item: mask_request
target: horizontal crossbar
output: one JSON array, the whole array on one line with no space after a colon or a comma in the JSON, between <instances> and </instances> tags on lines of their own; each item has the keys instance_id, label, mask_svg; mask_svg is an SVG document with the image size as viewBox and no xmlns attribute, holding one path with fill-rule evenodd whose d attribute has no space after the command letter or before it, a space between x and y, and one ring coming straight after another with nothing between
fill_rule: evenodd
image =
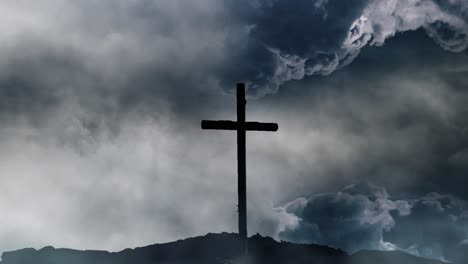
<instances>
[{"instance_id":1,"label":"horizontal crossbar","mask_svg":"<svg viewBox=\"0 0 468 264\"><path fill-rule=\"evenodd\" d=\"M202 120L201 125L202 129L217 130L237 130L239 129L238 122L225 120L214 121ZM245 122L245 130L248 131L267 131L274 132L278 130L278 124L274 123L249 122Z\"/></svg>"}]
</instances>

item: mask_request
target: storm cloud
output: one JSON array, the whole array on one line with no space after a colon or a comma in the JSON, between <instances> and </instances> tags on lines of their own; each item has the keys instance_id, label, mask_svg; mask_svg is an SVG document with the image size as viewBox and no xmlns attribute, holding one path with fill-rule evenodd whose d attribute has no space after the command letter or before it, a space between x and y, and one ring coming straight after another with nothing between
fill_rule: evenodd
<instances>
[{"instance_id":1,"label":"storm cloud","mask_svg":"<svg viewBox=\"0 0 468 264\"><path fill-rule=\"evenodd\" d=\"M451 258L449 249L467 244L460 232L444 240L428 233L429 246L399 234L418 219L418 210L426 210L424 199L437 201L448 195L455 201L468 199L464 185L468 169L467 76L466 27L467 9L465 1L321 1L195 1L93 1L44 0L39 2L4 0L0 5L0 184L0 251L51 245L62 247L106 249L114 250L213 232L236 231L236 169L235 136L228 132L200 131L200 119L235 119L235 103L232 91L238 81L246 81L251 96L246 107L248 120L280 123L276 134L248 133L247 140L249 209L249 231L275 236L283 227L283 239L325 242L351 250L397 246L420 255ZM279 220L273 208L289 208L284 215L295 221L301 214L285 204L299 197L315 197L311 212L337 207L334 216L350 214L360 218L370 206L368 222L349 222L364 239L353 248L348 239L337 234L317 235L317 226L298 224L297 230ZM367 180L377 185L357 192L351 186L338 195L334 193L341 186ZM451 224L445 214L440 215L440 225L457 229L464 215L457 212L458 222ZM293 202L298 208L311 203L307 198ZM320 220L310 212L311 223Z\"/></svg>"},{"instance_id":2,"label":"storm cloud","mask_svg":"<svg viewBox=\"0 0 468 264\"><path fill-rule=\"evenodd\" d=\"M245 22L245 44L234 41L237 47L242 47L240 53L234 53L235 62L232 66L228 65L226 72L227 78L231 83L233 78L247 80L252 94L274 93L284 83L290 80L299 80L309 75L328 75L340 68L349 65L358 55L364 46L383 46L386 40L398 33L420 29L424 29L431 38L445 49L454 52L461 52L468 47L468 25L467 4L463 1L408 1L356 0L343 2L338 0L296 1L292 4L284 0L268 1L259 1L246 1L252 10L244 14L248 22Z\"/></svg>"},{"instance_id":3,"label":"storm cloud","mask_svg":"<svg viewBox=\"0 0 468 264\"><path fill-rule=\"evenodd\" d=\"M418 256L437 259L445 261L454 261L458 262L463 260L464 249L459 247L465 243L468 236L467 222L468 218L468 202L449 195L443 195L436 193L430 193L422 197L406 200L392 199L384 188L378 187L367 182L347 186L339 192L317 194L309 198L300 198L276 209L281 223L278 238L303 243L318 243L344 249L351 253L364 249L385 250L403 250Z\"/></svg>"}]
</instances>

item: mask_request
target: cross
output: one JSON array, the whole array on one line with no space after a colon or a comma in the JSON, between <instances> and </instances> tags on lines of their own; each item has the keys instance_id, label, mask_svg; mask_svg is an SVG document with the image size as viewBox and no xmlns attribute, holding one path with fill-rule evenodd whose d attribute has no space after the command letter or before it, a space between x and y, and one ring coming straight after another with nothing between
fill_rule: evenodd
<instances>
[{"instance_id":1,"label":"cross","mask_svg":"<svg viewBox=\"0 0 468 264\"><path fill-rule=\"evenodd\" d=\"M271 131L273 132L278 130L278 125L274 123L246 122L245 119L245 107L246 103L245 94L245 85L242 83L237 83L237 121L228 121L224 120L216 121L212 121L202 120L201 125L202 129L221 130L237 130L238 178L238 207L239 235L246 240L247 237L247 223L246 200L246 131Z\"/></svg>"}]
</instances>

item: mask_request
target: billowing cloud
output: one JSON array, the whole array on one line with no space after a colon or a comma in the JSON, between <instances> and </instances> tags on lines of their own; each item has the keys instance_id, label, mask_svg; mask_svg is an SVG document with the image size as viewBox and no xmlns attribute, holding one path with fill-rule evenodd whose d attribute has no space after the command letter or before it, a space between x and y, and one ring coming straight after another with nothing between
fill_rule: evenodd
<instances>
[{"instance_id":1,"label":"billowing cloud","mask_svg":"<svg viewBox=\"0 0 468 264\"><path fill-rule=\"evenodd\" d=\"M242 48L240 52L234 52L235 63L228 65L226 74L238 79L247 80L252 93L259 94L275 92L282 83L291 80L299 80L309 75L328 75L336 70L349 64L358 56L364 46L383 46L386 40L401 32L423 29L444 49L454 52L459 52L468 48L468 18L466 1L401 0L354 0L345 2L337 0L296 1L292 4L285 0L248 1L253 11L247 14L245 45L236 41L237 46Z\"/></svg>"},{"instance_id":2,"label":"billowing cloud","mask_svg":"<svg viewBox=\"0 0 468 264\"><path fill-rule=\"evenodd\" d=\"M300 242L325 244L344 249L351 253L364 249L387 250L403 250L418 256L453 261L460 261L460 245L463 245L468 237L468 203L449 195L443 195L436 193L431 193L419 198L405 199L394 199L390 197L384 188L378 187L367 182L351 185L336 193L329 193L317 194L309 198L300 198L276 209L280 222L277 238Z\"/></svg>"},{"instance_id":3,"label":"billowing cloud","mask_svg":"<svg viewBox=\"0 0 468 264\"><path fill-rule=\"evenodd\" d=\"M398 214L408 214L410 206L406 201L391 201L385 189L366 183L348 186L338 193L317 194L308 199L301 198L276 209L280 215L285 215L289 218L295 216L296 220L284 226L277 236L280 238L305 243L316 243L335 246L353 253L362 249L373 249L386 250L389 246L383 241L383 233L392 229L395 223L392 216L393 210Z\"/></svg>"}]
</instances>

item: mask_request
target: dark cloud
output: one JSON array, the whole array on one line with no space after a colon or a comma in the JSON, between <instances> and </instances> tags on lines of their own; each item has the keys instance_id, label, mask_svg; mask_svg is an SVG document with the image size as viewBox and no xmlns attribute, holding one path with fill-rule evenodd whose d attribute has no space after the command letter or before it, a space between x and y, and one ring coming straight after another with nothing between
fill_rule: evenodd
<instances>
[{"instance_id":1,"label":"dark cloud","mask_svg":"<svg viewBox=\"0 0 468 264\"><path fill-rule=\"evenodd\" d=\"M458 52L465 46L466 10L462 1L427 1L419 5L404 1L298 1L198 1L87 1L46 0L36 3L8 0L0 3L0 36L4 41L0 45L0 158L0 208L9 214L0 221L0 231L8 238L0 241L0 250L51 244L64 247L119 249L211 232L236 230L235 136L228 132L200 131L200 119L235 119L235 102L231 91L237 81L249 81L251 94L278 93L255 99L248 98L248 119L279 123L281 129L276 134L248 133L249 230L272 236L281 228L271 208L297 197L334 190L344 184L369 179L399 198L391 199L383 188L360 185L335 193L317 196L309 209L299 210L310 202L304 198L288 205L291 222L302 214L326 227L321 235L317 224L301 223L302 232L288 232L291 239L301 241L325 241L353 250L374 245L390 247L379 239L388 236L399 211L404 216L398 200L410 202L409 196L422 197L429 192L447 193L468 199L464 186L467 168L467 52ZM326 221L341 214L350 216L351 221L341 223L361 239L355 245L332 230ZM372 216L381 217L371 225L354 220L364 217L369 206ZM332 210L331 218L317 218L315 211ZM444 251L455 244L447 238ZM70 240L63 241L63 233L69 234Z\"/></svg>"},{"instance_id":2,"label":"dark cloud","mask_svg":"<svg viewBox=\"0 0 468 264\"><path fill-rule=\"evenodd\" d=\"M348 62L348 54L339 51L342 43L349 31L349 27L358 16L364 5L364 1L357 0L339 4L326 1L298 1L293 5L285 1L261 1L251 4L244 3L246 8L254 9L249 12L244 22L246 45L234 40L240 51L234 54L233 61L226 65L223 78L230 82L234 79L247 80L250 92L254 94L261 94L275 91L279 85L288 80L295 79L302 79L306 71L325 74L330 73L336 68Z\"/></svg>"},{"instance_id":3,"label":"dark cloud","mask_svg":"<svg viewBox=\"0 0 468 264\"><path fill-rule=\"evenodd\" d=\"M443 256L450 261L457 263L461 263L463 259L457 259L462 252L458 252L460 246L465 243L468 236L468 231L467 227L468 221L468 202L458 199L450 195L443 195L436 193L429 193L428 195L414 200L410 200L411 212L409 215L398 215L394 217L396 223L390 232L384 234L384 239L410 251L417 255L434 258L439 258Z\"/></svg>"},{"instance_id":4,"label":"dark cloud","mask_svg":"<svg viewBox=\"0 0 468 264\"><path fill-rule=\"evenodd\" d=\"M276 96L267 98L271 107L279 107L285 116L299 116L297 123L290 121L285 124L301 127L306 131L321 135L334 133L339 140L329 142L323 139L323 150L311 147L310 152L322 151L322 163L301 164L305 178L321 175L330 179L335 177L338 183L350 178L366 178L385 186L392 192L418 192L425 193L433 191L456 194L461 197L468 198L462 187L466 177L466 167L461 165L464 150L467 148L466 123L466 106L467 100L465 66L467 59L467 53L446 53L435 44L421 31L398 35L383 47L366 47L351 66L342 69L327 77L313 76L300 81L288 84ZM331 169L317 174L316 166ZM333 160L333 165L328 166L327 155ZM343 159L339 164L334 161Z\"/></svg>"},{"instance_id":5,"label":"dark cloud","mask_svg":"<svg viewBox=\"0 0 468 264\"><path fill-rule=\"evenodd\" d=\"M390 245L385 244L383 240L383 232L391 229L394 224L391 212L396 211L400 214L408 214L408 204L403 201L392 202L385 190L366 183L362 183L348 187L337 193L318 194L308 199L300 199L292 202L283 207L278 209L280 213L287 214L297 217L296 222L291 223L282 231L278 234L279 238L300 242L325 244L346 250L352 253L364 249L377 249L382 250L389 249Z\"/></svg>"},{"instance_id":6,"label":"dark cloud","mask_svg":"<svg viewBox=\"0 0 468 264\"><path fill-rule=\"evenodd\" d=\"M439 3L430 1L423 5L394 1L370 1L366 0L346 1L299 1L292 5L286 1L242 1L234 3L203 1L192 3L149 1L98 3L87 1L69 5L65 0L45 3L54 15L47 16L34 6L24 15L25 3L7 4L11 22L17 24L18 31L10 29L3 33L10 41L4 47L4 68L12 73L0 77L7 84L13 77L20 82L33 82L30 99L45 108L50 106L53 98L66 96L75 98L96 112L113 111L131 111L153 107L170 102L169 107L188 115L199 108L189 103L189 98L204 99L223 88L229 92L239 80L247 81L250 93L259 95L275 92L280 85L290 80L298 80L310 75L327 75L353 61L365 46L379 46L398 33L423 28L443 47L452 51L460 51L466 48L466 13L462 2ZM105 105L94 98L107 98ZM203 105L216 101L208 98ZM22 16L27 16L29 20L18 20ZM10 103L21 99L9 98Z\"/></svg>"},{"instance_id":7,"label":"dark cloud","mask_svg":"<svg viewBox=\"0 0 468 264\"><path fill-rule=\"evenodd\" d=\"M457 52L465 50L468 44L468 27L466 13L466 4L462 1L441 2L435 1L427 1L423 3L406 1L378 1L374 0L338 1L333 0L297 1L293 4L283 0L271 1L244 1L245 9L252 8L241 18L249 18L239 23L244 23L244 31L241 38L245 43L235 40L233 46L239 51L233 53L233 61L224 67L223 78L230 82L234 79L247 80L252 94L262 95L266 93L275 93L279 86L290 80L299 80L311 75L328 75L336 70L349 64L358 56L364 46L381 46L397 33L422 29L441 46L447 50Z\"/></svg>"},{"instance_id":8,"label":"dark cloud","mask_svg":"<svg viewBox=\"0 0 468 264\"><path fill-rule=\"evenodd\" d=\"M468 230L466 226L468 219L468 203L449 195L442 195L435 193L431 193L419 198L395 200L388 195L386 189L364 182L355 185L351 185L336 193L317 194L307 199L301 198L289 203L282 207L277 208L280 221L283 221L283 229L278 233L278 238L300 242L325 244L344 249L351 253L364 249L393 250L403 250L419 256L451 261L462 261L458 258L461 254L459 246L465 243L468 236Z\"/></svg>"}]
</instances>

